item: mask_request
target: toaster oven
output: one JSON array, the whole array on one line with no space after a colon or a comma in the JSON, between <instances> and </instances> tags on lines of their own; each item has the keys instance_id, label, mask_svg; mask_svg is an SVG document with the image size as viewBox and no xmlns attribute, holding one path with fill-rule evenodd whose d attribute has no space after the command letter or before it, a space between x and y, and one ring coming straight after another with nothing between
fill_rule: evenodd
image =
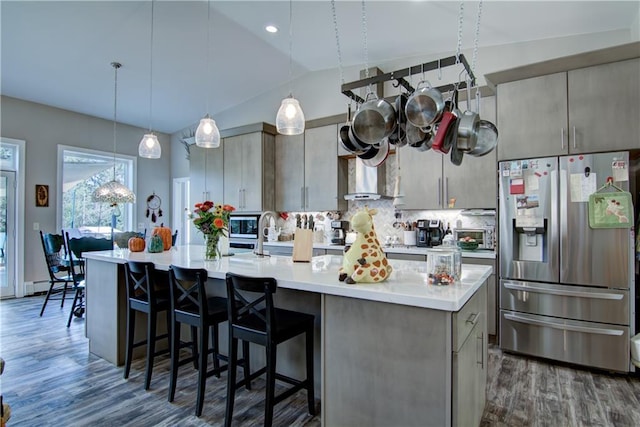
<instances>
[{"instance_id":1,"label":"toaster oven","mask_svg":"<svg viewBox=\"0 0 640 427\"><path fill-rule=\"evenodd\" d=\"M454 238L458 241L464 239L468 237L475 240L478 244L478 248L490 250L494 250L494 232L492 228L455 228L454 231Z\"/></svg>"}]
</instances>

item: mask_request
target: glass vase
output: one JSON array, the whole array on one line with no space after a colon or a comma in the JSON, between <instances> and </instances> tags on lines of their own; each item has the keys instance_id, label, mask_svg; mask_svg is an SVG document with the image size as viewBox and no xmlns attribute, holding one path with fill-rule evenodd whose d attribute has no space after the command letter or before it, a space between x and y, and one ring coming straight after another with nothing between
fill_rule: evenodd
<instances>
[{"instance_id":1,"label":"glass vase","mask_svg":"<svg viewBox=\"0 0 640 427\"><path fill-rule=\"evenodd\" d=\"M218 246L220 236L217 234L206 234L205 237L205 251L204 260L215 260L220 259L221 255Z\"/></svg>"}]
</instances>

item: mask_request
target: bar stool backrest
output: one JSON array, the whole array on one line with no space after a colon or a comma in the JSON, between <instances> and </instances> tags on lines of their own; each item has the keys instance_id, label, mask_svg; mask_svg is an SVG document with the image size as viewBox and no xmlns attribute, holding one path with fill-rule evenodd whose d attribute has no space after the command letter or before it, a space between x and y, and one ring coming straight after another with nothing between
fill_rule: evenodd
<instances>
[{"instance_id":1,"label":"bar stool backrest","mask_svg":"<svg viewBox=\"0 0 640 427\"><path fill-rule=\"evenodd\" d=\"M66 255L66 248L64 244L64 239L62 235L58 234L44 233L40 230L40 234L43 251L51 279L55 279L54 274L63 271L68 271L68 267L62 263L62 257Z\"/></svg>"},{"instance_id":2,"label":"bar stool backrest","mask_svg":"<svg viewBox=\"0 0 640 427\"><path fill-rule=\"evenodd\" d=\"M206 316L208 313L208 305L206 291L206 282L208 274L205 269L196 269L184 268L171 265L169 269L170 287L172 310L177 313L190 316Z\"/></svg>"},{"instance_id":3,"label":"bar stool backrest","mask_svg":"<svg viewBox=\"0 0 640 427\"><path fill-rule=\"evenodd\" d=\"M155 279L156 271L154 263L150 262L143 262L129 261L124 264L125 272L125 276L128 298L130 299L152 304L156 301Z\"/></svg>"},{"instance_id":4,"label":"bar stool backrest","mask_svg":"<svg viewBox=\"0 0 640 427\"><path fill-rule=\"evenodd\" d=\"M231 273L227 273L226 280L228 298L228 314L230 324L237 327L249 329L271 336L273 331L277 329L275 324L276 320L273 296L277 289L277 281L273 278L260 278L244 276Z\"/></svg>"}]
</instances>

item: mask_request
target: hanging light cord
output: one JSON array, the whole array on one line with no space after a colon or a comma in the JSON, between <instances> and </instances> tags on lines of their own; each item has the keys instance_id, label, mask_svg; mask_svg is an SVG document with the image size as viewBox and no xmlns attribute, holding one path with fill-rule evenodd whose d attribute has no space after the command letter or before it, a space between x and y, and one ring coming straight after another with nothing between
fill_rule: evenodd
<instances>
[{"instance_id":1,"label":"hanging light cord","mask_svg":"<svg viewBox=\"0 0 640 427\"><path fill-rule=\"evenodd\" d=\"M364 51L365 69L365 76L367 79L370 77L369 72L368 41L367 38L367 24L366 11L365 0L362 0L362 22L363 44Z\"/></svg>"},{"instance_id":2,"label":"hanging light cord","mask_svg":"<svg viewBox=\"0 0 640 427\"><path fill-rule=\"evenodd\" d=\"M342 61L341 47L339 38L339 34L337 18L336 10L335 5L335 0L331 0L331 4L335 34L337 51L339 69L341 84L345 83L343 66Z\"/></svg>"},{"instance_id":3,"label":"hanging light cord","mask_svg":"<svg viewBox=\"0 0 640 427\"><path fill-rule=\"evenodd\" d=\"M293 32L292 29L292 0L290 0L289 15L289 80L290 92L290 96L292 96L292 37Z\"/></svg>"},{"instance_id":4,"label":"hanging light cord","mask_svg":"<svg viewBox=\"0 0 640 427\"><path fill-rule=\"evenodd\" d=\"M211 86L209 80L210 68L210 0L207 3L207 43L206 66L206 73L205 81L209 83L205 85L208 87L206 98L206 110L205 114L209 114L209 99Z\"/></svg>"},{"instance_id":5,"label":"hanging light cord","mask_svg":"<svg viewBox=\"0 0 640 427\"><path fill-rule=\"evenodd\" d=\"M152 128L152 101L153 93L152 89L153 75L153 49L154 27L154 1L152 0L151 3L151 20L150 43L150 80L149 84L150 88L149 105L149 131L151 134Z\"/></svg>"},{"instance_id":6,"label":"hanging light cord","mask_svg":"<svg viewBox=\"0 0 640 427\"><path fill-rule=\"evenodd\" d=\"M118 62L113 62L112 65L115 69L114 92L114 108L113 131L113 180L116 181L116 134L117 112L117 80L118 70L121 66Z\"/></svg>"}]
</instances>

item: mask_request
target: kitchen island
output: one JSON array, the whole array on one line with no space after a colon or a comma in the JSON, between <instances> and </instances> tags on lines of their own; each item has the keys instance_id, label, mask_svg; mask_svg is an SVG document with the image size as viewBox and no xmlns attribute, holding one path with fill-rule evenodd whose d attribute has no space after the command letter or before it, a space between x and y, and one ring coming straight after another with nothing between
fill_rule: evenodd
<instances>
[{"instance_id":1,"label":"kitchen island","mask_svg":"<svg viewBox=\"0 0 640 427\"><path fill-rule=\"evenodd\" d=\"M170 264L186 267L207 269L209 276L209 291L224 295L224 278L227 271L246 275L275 277L278 281L277 305L316 314L316 388L320 391L323 425L381 425L478 425L485 399L487 341L486 326L486 280L492 272L489 266L463 265L461 283L452 286L440 287L427 284L426 263L396 260L391 262L394 270L388 281L378 284L348 285L337 280L342 257L330 255L316 257L309 263L293 263L290 257L275 256L259 258L250 253L238 254L212 262L203 261L203 246L181 246L158 254L120 250L87 253L87 309L86 328L90 351L115 364L123 362L126 299L122 264L128 260L153 262L159 270L167 270ZM298 354L302 354L303 339L283 349L278 355L278 369L287 375L304 377ZM252 348L253 366L261 367L261 355ZM226 348L226 336L220 344Z\"/></svg>"}]
</instances>

